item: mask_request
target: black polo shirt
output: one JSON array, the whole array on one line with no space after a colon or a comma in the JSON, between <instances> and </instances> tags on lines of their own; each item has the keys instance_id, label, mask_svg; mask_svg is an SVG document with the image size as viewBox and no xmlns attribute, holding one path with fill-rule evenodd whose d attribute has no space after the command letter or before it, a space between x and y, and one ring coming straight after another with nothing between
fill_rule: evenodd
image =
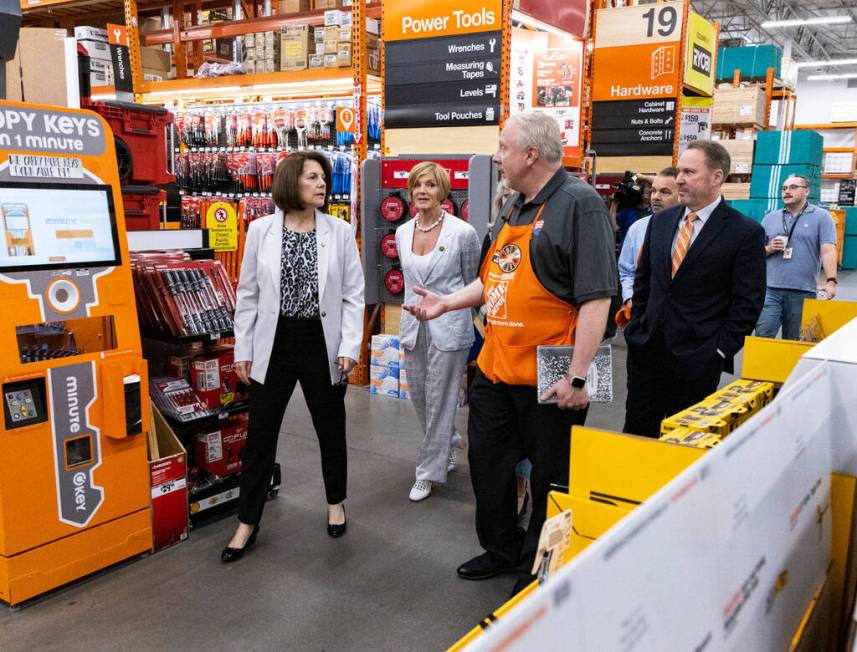
<instances>
[{"instance_id":1,"label":"black polo shirt","mask_svg":"<svg viewBox=\"0 0 857 652\"><path fill-rule=\"evenodd\" d=\"M604 202L591 186L560 168L532 200L525 203L523 195L515 193L504 205L501 215L512 226L531 225L543 203L545 207L539 218L543 225L532 232L530 243L530 253L536 278L549 292L572 305L578 305L590 300L616 296L618 289L618 274L615 253L615 237ZM502 223L499 219L494 228L494 234L499 233ZM483 248L483 255L494 246Z\"/></svg>"}]
</instances>

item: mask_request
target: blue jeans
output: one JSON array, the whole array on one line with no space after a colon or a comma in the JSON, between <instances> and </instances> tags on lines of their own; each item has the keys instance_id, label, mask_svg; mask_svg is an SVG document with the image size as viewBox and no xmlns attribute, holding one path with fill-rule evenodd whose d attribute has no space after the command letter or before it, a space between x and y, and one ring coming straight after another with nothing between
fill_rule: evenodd
<instances>
[{"instance_id":1,"label":"blue jeans","mask_svg":"<svg viewBox=\"0 0 857 652\"><path fill-rule=\"evenodd\" d=\"M764 306L756 325L755 336L774 339L782 325L782 339L798 340L800 335L800 329L803 301L808 298L816 298L816 293L799 290L773 288L767 287Z\"/></svg>"}]
</instances>

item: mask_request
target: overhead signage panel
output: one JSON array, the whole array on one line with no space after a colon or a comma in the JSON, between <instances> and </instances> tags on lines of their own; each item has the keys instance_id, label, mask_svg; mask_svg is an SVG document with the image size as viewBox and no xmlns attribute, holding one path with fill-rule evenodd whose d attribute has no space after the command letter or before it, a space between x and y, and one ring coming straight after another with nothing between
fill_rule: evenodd
<instances>
[{"instance_id":1,"label":"overhead signage panel","mask_svg":"<svg viewBox=\"0 0 857 652\"><path fill-rule=\"evenodd\" d=\"M388 43L393 41L476 33L490 31L498 31L502 29L502 0L457 0L453 2L433 0L398 0L384 3L383 42Z\"/></svg>"},{"instance_id":2,"label":"overhead signage panel","mask_svg":"<svg viewBox=\"0 0 857 652\"><path fill-rule=\"evenodd\" d=\"M676 98L679 94L680 48L678 43L596 49L593 56L594 76L592 90L592 101L627 100L638 98Z\"/></svg>"},{"instance_id":3,"label":"overhead signage panel","mask_svg":"<svg viewBox=\"0 0 857 652\"><path fill-rule=\"evenodd\" d=\"M493 125L499 123L499 109L497 104L473 103L451 105L446 107L435 104L429 104L389 107L385 107L385 125L389 128L450 127L477 125Z\"/></svg>"},{"instance_id":4,"label":"overhead signage panel","mask_svg":"<svg viewBox=\"0 0 857 652\"><path fill-rule=\"evenodd\" d=\"M432 38L425 38L386 43L385 66L407 66L429 62L500 58L502 49L502 31L493 31L461 36L447 36Z\"/></svg>"},{"instance_id":5,"label":"overhead signage panel","mask_svg":"<svg viewBox=\"0 0 857 652\"><path fill-rule=\"evenodd\" d=\"M684 85L694 91L702 95L709 96L713 95L715 68L715 59L717 47L717 27L692 11L689 16L687 32L687 42L685 50L685 56Z\"/></svg>"},{"instance_id":6,"label":"overhead signage panel","mask_svg":"<svg viewBox=\"0 0 857 652\"><path fill-rule=\"evenodd\" d=\"M661 155L668 156L672 154L675 131L676 102L672 99L650 99L646 100L615 102L593 102L593 114L592 147L601 156L624 156Z\"/></svg>"},{"instance_id":7,"label":"overhead signage panel","mask_svg":"<svg viewBox=\"0 0 857 652\"><path fill-rule=\"evenodd\" d=\"M488 59L480 58L457 61L440 61L428 63L421 63L408 66L386 66L385 73L385 86L389 86L453 82L498 81L500 77L500 56Z\"/></svg>"},{"instance_id":8,"label":"overhead signage panel","mask_svg":"<svg viewBox=\"0 0 857 652\"><path fill-rule=\"evenodd\" d=\"M637 45L645 45L680 42L685 8L684 2L665 2L659 3L599 10L597 14L597 26L594 46L596 50L603 48Z\"/></svg>"},{"instance_id":9,"label":"overhead signage panel","mask_svg":"<svg viewBox=\"0 0 857 652\"><path fill-rule=\"evenodd\" d=\"M386 89L385 98L385 109L389 110L391 107L433 103L439 105L454 104L465 102L471 103L475 101L485 102L499 106L500 88L499 80L489 81L459 82L424 85L391 86Z\"/></svg>"}]
</instances>

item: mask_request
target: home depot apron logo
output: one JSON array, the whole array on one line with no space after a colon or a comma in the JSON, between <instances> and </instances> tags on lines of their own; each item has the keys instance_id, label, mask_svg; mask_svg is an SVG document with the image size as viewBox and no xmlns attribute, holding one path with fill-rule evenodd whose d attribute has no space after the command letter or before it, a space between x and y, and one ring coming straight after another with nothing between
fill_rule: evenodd
<instances>
[{"instance_id":1,"label":"home depot apron logo","mask_svg":"<svg viewBox=\"0 0 857 652\"><path fill-rule=\"evenodd\" d=\"M508 293L508 282L500 282L495 285L486 293L487 313L490 317L501 320L507 320L506 302Z\"/></svg>"},{"instance_id":2,"label":"home depot apron logo","mask_svg":"<svg viewBox=\"0 0 857 652\"><path fill-rule=\"evenodd\" d=\"M500 251L495 253L493 257L493 262L497 264L503 273L511 273L515 271L519 265L521 260L521 250L516 244L510 244L503 247Z\"/></svg>"}]
</instances>

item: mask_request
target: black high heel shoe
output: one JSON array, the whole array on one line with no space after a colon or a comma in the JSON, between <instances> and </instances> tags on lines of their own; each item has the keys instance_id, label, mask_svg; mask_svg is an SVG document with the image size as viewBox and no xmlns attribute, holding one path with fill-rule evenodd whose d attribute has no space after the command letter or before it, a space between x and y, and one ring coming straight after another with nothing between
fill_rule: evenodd
<instances>
[{"instance_id":1,"label":"black high heel shoe","mask_svg":"<svg viewBox=\"0 0 857 652\"><path fill-rule=\"evenodd\" d=\"M347 518L340 524L335 524L327 523L327 532L330 537L335 538L339 538L345 534L347 529ZM345 515L345 509L343 504L343 515Z\"/></svg>"},{"instance_id":2,"label":"black high heel shoe","mask_svg":"<svg viewBox=\"0 0 857 652\"><path fill-rule=\"evenodd\" d=\"M242 548L225 547L221 554L221 559L223 563L230 563L241 559L247 549L249 549L256 541L257 535L259 531L259 525L256 524L252 533Z\"/></svg>"}]
</instances>

